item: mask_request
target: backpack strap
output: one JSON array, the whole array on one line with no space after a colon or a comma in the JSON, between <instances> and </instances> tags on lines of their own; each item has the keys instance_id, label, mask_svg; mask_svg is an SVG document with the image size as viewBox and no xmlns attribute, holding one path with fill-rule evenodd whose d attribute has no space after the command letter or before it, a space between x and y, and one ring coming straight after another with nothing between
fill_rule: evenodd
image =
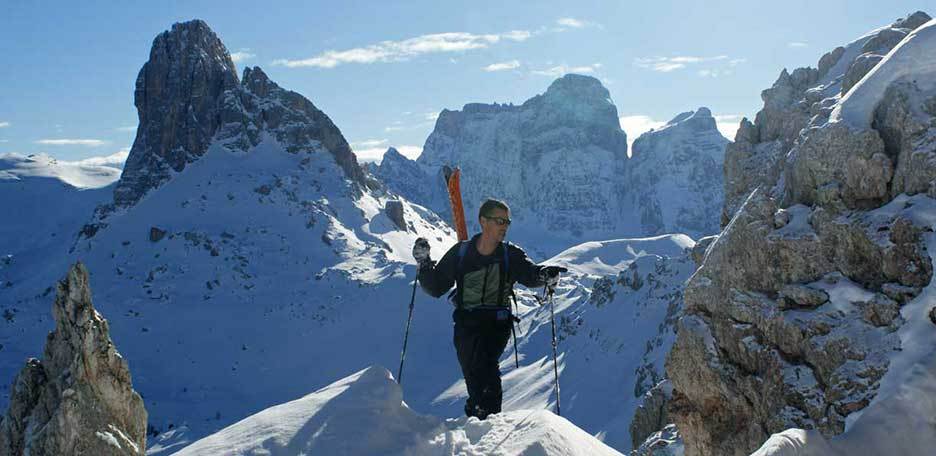
<instances>
[{"instance_id":1,"label":"backpack strap","mask_svg":"<svg viewBox=\"0 0 936 456\"><path fill-rule=\"evenodd\" d=\"M502 242L501 245L503 253L503 263L502 274L500 274L499 286L498 293L498 306L504 306L504 287L508 279L509 267L509 258L508 245L506 242ZM509 302L507 306L509 309Z\"/></svg>"},{"instance_id":2,"label":"backpack strap","mask_svg":"<svg viewBox=\"0 0 936 456\"><path fill-rule=\"evenodd\" d=\"M456 265L456 287L449 295L449 299L454 301L455 307L460 310L461 306L461 300L458 295L458 292L462 285L463 279L463 260L467 253L468 248L471 243L470 239L459 243L458 252L457 251L458 259Z\"/></svg>"},{"instance_id":3,"label":"backpack strap","mask_svg":"<svg viewBox=\"0 0 936 456\"><path fill-rule=\"evenodd\" d=\"M459 246L458 254L457 273L460 277L462 271L462 267L463 261L470 243L470 241L462 241Z\"/></svg>"}]
</instances>

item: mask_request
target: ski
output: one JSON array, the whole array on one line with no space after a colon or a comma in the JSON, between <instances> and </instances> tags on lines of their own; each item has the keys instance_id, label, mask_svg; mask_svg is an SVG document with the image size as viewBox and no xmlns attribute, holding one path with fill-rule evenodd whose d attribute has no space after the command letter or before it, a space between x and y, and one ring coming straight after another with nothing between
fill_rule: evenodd
<instances>
[{"instance_id":1,"label":"ski","mask_svg":"<svg viewBox=\"0 0 936 456\"><path fill-rule=\"evenodd\" d=\"M468 235L465 218L460 189L460 169L456 167L453 169L446 166L443 169L447 191L452 211L453 224L460 242L468 239Z\"/></svg>"}]
</instances>

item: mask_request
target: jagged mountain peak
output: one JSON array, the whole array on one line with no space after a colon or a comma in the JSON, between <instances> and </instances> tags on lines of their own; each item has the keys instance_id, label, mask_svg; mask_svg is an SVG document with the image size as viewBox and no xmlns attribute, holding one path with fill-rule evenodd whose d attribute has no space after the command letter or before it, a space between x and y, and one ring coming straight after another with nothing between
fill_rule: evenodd
<instances>
[{"instance_id":1,"label":"jagged mountain peak","mask_svg":"<svg viewBox=\"0 0 936 456\"><path fill-rule=\"evenodd\" d=\"M224 67L236 81L237 77L236 68L228 51L221 40L205 21L197 18L189 21L174 23L170 29L159 34L154 40L149 60L153 60L154 54L163 53L180 56L185 52L192 57L197 57L205 63L213 63Z\"/></svg>"},{"instance_id":2,"label":"jagged mountain peak","mask_svg":"<svg viewBox=\"0 0 936 456\"><path fill-rule=\"evenodd\" d=\"M243 72L242 82L242 86L257 96L264 97L268 95L271 90L281 89L280 87L268 77L268 75L258 66L253 67L246 67Z\"/></svg>"},{"instance_id":3,"label":"jagged mountain peak","mask_svg":"<svg viewBox=\"0 0 936 456\"><path fill-rule=\"evenodd\" d=\"M605 101L610 99L610 93L601 83L597 78L591 76L569 73L553 81L544 95L547 97L553 96L558 97L564 97L570 95L574 95L577 99L584 100L592 99Z\"/></svg>"},{"instance_id":4,"label":"jagged mountain peak","mask_svg":"<svg viewBox=\"0 0 936 456\"><path fill-rule=\"evenodd\" d=\"M717 124L709 109L705 107L701 107L696 110L684 112L677 115L663 126L660 130L667 129L679 125L687 127L693 130L701 131L710 130L717 130Z\"/></svg>"},{"instance_id":5,"label":"jagged mountain peak","mask_svg":"<svg viewBox=\"0 0 936 456\"><path fill-rule=\"evenodd\" d=\"M696 237L718 232L718 220L710 215L719 211L723 197L722 166L727 139L719 131L709 108L701 107L696 110L680 113L658 130L652 130L643 134L634 141L631 156L624 179L628 186L628 197L635 220L639 219L640 233L655 234L678 231Z\"/></svg>"},{"instance_id":6,"label":"jagged mountain peak","mask_svg":"<svg viewBox=\"0 0 936 456\"><path fill-rule=\"evenodd\" d=\"M366 178L343 135L327 116L300 94L283 89L275 83L258 67L246 68L240 83L233 61L223 43L203 20L175 23L171 29L158 35L154 41L149 60L143 65L136 82L135 101L139 117L139 127L122 176L114 191L114 202L117 207L133 206L148 192L166 182L173 174L182 172L187 165L200 159L214 142L232 151L247 152L258 145L268 132L289 153L310 152L331 154L349 180L357 184L372 188L374 183ZM107 208L100 213L106 216Z\"/></svg>"},{"instance_id":7,"label":"jagged mountain peak","mask_svg":"<svg viewBox=\"0 0 936 456\"><path fill-rule=\"evenodd\" d=\"M610 136L625 135L620 127L616 108L611 99L609 92L596 77L574 74L567 74L553 81L543 95L538 95L528 100L523 104L523 108L531 108L537 113L529 124L537 131L545 131L549 129L578 125L591 125L610 130L604 134ZM617 149L615 145L610 142L604 145L611 149Z\"/></svg>"},{"instance_id":8,"label":"jagged mountain peak","mask_svg":"<svg viewBox=\"0 0 936 456\"><path fill-rule=\"evenodd\" d=\"M893 23L893 27L898 28L910 29L912 30L919 27L932 19L928 14L919 10L910 14L904 18L899 19Z\"/></svg>"},{"instance_id":9,"label":"jagged mountain peak","mask_svg":"<svg viewBox=\"0 0 936 456\"><path fill-rule=\"evenodd\" d=\"M384 155L384 159L390 157L394 159L399 158L404 156L395 148L391 146L387 150Z\"/></svg>"}]
</instances>

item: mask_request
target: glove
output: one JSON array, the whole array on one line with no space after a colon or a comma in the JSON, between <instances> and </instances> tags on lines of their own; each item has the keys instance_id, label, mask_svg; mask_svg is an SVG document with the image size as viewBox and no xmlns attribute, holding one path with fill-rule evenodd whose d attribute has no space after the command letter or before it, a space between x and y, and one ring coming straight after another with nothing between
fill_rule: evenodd
<instances>
[{"instance_id":1,"label":"glove","mask_svg":"<svg viewBox=\"0 0 936 456\"><path fill-rule=\"evenodd\" d=\"M554 291L556 286L558 285L560 273L568 272L568 269L560 266L546 266L541 268L540 273L540 278L544 281L547 288L550 292Z\"/></svg>"},{"instance_id":2,"label":"glove","mask_svg":"<svg viewBox=\"0 0 936 456\"><path fill-rule=\"evenodd\" d=\"M431 264L430 253L430 246L428 242L425 238L418 238L415 242L412 253L420 268L421 269L427 265Z\"/></svg>"}]
</instances>

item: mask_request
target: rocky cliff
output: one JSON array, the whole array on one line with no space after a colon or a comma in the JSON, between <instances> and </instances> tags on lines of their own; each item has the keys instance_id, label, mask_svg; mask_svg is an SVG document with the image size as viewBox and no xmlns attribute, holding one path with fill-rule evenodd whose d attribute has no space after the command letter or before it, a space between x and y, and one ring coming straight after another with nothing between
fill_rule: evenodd
<instances>
[{"instance_id":1,"label":"rocky cliff","mask_svg":"<svg viewBox=\"0 0 936 456\"><path fill-rule=\"evenodd\" d=\"M110 337L108 324L92 306L88 272L79 262L70 269L65 279L57 285L57 294L52 309L56 329L49 334L42 360L30 358L15 379L9 408L0 425L0 455L34 454L39 455L144 455L146 446L147 413L140 395L133 389L127 363L117 351Z\"/></svg>"},{"instance_id":2,"label":"rocky cliff","mask_svg":"<svg viewBox=\"0 0 936 456\"><path fill-rule=\"evenodd\" d=\"M135 105L138 111L139 127L120 181L114 191L114 203L118 207L131 205L205 154L213 141L218 140L228 149L246 152L264 139L263 133L267 133L285 145L288 151L312 150L331 154L348 179L363 185L368 184L365 176L344 138L328 117L301 95L281 88L274 83L258 68L247 68L240 81L228 50L214 32L201 20L173 24L171 30L159 34L153 42L149 59L142 67L136 80Z\"/></svg>"},{"instance_id":3,"label":"rocky cliff","mask_svg":"<svg viewBox=\"0 0 936 456\"><path fill-rule=\"evenodd\" d=\"M704 251L703 263L686 285L685 312L665 368L675 388L668 410L685 441L687 455L745 455L758 448L770 434L791 427L816 430L828 436L844 432L849 421L873 400L883 377L905 343L897 331L908 322L901 309L916 298L933 278L927 242L933 229L930 213L936 145L930 139L936 132L935 90L936 73L926 59L911 57L936 51L936 24L919 12L823 56L818 69L804 68L786 73L762 95L766 104L753 124L745 120L726 154L724 230ZM847 69L860 65L870 51L887 54L854 85L845 84Z\"/></svg>"}]
</instances>

